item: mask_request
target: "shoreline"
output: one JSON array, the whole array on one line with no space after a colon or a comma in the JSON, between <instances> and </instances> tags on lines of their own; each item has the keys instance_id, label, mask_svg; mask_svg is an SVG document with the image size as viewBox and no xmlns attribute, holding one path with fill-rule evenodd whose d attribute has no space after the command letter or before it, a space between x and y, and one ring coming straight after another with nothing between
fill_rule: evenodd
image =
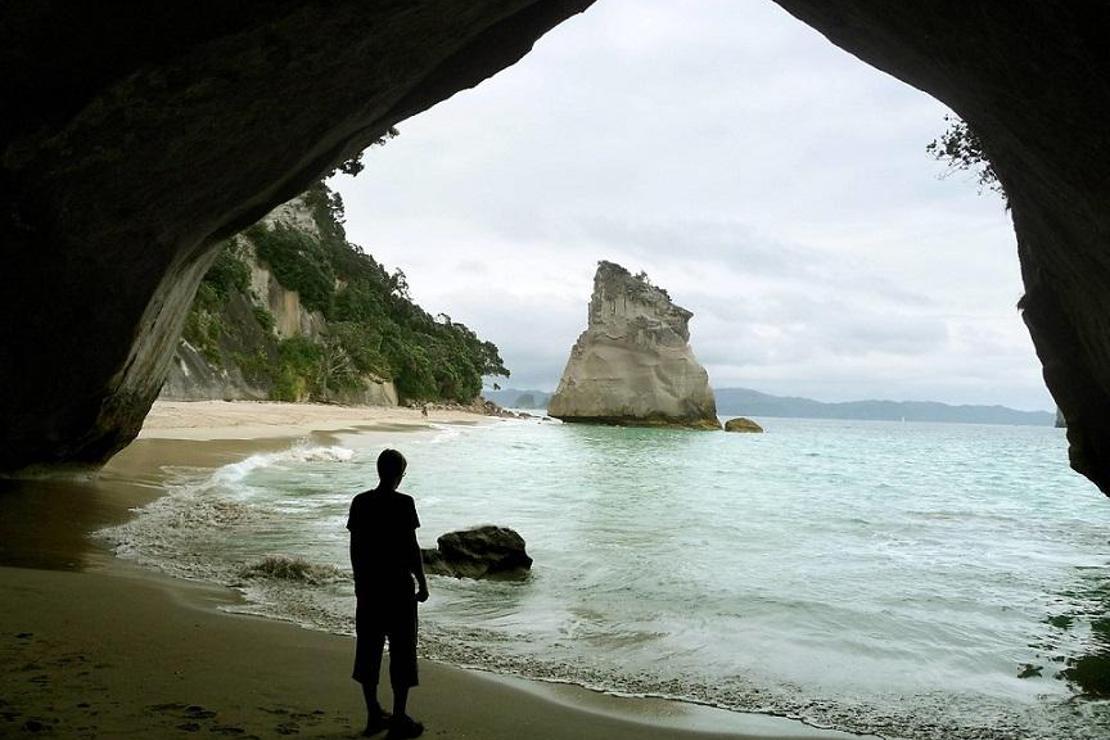
<instances>
[{"instance_id":1,"label":"shoreline","mask_svg":"<svg viewBox=\"0 0 1110 740\"><path fill-rule=\"evenodd\" d=\"M497 419L459 411L388 409L220 401L214 402L159 402L138 440L110 462L96 479L85 481L42 480L5 483L0 493L0 654L15 670L0 680L0 734L52 730L88 737L110 734L208 731L242 737L287 734L352 738L361 728L361 696L349 676L352 638L310 630L279 620L236 614L218 607L246 603L237 592L220 586L174 578L122 560L91 540L89 532L131 518L131 510L165 494L166 466L219 467L258 452L284 449L304 436L326 444L351 434L363 441L434 429L431 425L496 423ZM761 714L735 712L667 699L619 696L582 687L497 674L421 659L422 687L412 695L413 713L428 725L428 735L493 738L542 737L655 738L852 738L861 736L817 729L796 720ZM23 536L9 537L15 521L23 525Z\"/></svg>"},{"instance_id":2,"label":"shoreline","mask_svg":"<svg viewBox=\"0 0 1110 740\"><path fill-rule=\"evenodd\" d=\"M295 403L252 401L156 401L137 439L214 440L249 440L297 437L305 435L375 432L427 431L435 424L452 424L471 425L496 422L501 418L464 410L430 407L426 417L419 409L404 407L358 407L311 403Z\"/></svg>"}]
</instances>

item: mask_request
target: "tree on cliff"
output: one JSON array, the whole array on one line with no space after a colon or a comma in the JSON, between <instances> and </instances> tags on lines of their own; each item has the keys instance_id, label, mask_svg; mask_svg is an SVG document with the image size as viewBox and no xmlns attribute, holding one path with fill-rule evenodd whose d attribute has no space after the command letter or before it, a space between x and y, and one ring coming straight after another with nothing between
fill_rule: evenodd
<instances>
[{"instance_id":1,"label":"tree on cliff","mask_svg":"<svg viewBox=\"0 0 1110 740\"><path fill-rule=\"evenodd\" d=\"M954 115L947 115L943 118L949 125L945 132L926 146L926 150L938 160L947 162L949 174L959 171L973 172L976 176L980 190L986 189L996 192L1006 201L1006 194L986 153L980 138L967 122Z\"/></svg>"},{"instance_id":2,"label":"tree on cliff","mask_svg":"<svg viewBox=\"0 0 1110 740\"><path fill-rule=\"evenodd\" d=\"M338 391L360 391L364 378L392 379L403 401L471 401L481 393L483 376L509 376L496 344L481 339L473 330L443 314L434 317L412 300L405 274L399 269L389 272L369 254L347 240L343 225L343 201L320 181L300 196L301 208L307 209L316 225L316 234L285 223L260 222L227 242L215 264L203 280L186 323L184 338L216 368L233 361L249 381L268 390L274 400L330 400ZM234 314L231 298L234 292L241 300L236 305L252 305L247 244L286 290L297 291L302 307L318 313L325 323L321 336L280 338L274 333L274 318L265 307L254 306L253 317ZM249 348L244 342L240 325L254 321L260 325L245 333L258 338Z\"/></svg>"},{"instance_id":3,"label":"tree on cliff","mask_svg":"<svg viewBox=\"0 0 1110 740\"><path fill-rule=\"evenodd\" d=\"M365 152L371 148L377 146L382 146L392 139L399 135L398 129L394 127L390 127L383 135L374 141L365 149L354 156L336 166L324 179L330 178L338 173L346 174L353 177L356 176L365 169L365 165L362 161L362 157Z\"/></svg>"}]
</instances>

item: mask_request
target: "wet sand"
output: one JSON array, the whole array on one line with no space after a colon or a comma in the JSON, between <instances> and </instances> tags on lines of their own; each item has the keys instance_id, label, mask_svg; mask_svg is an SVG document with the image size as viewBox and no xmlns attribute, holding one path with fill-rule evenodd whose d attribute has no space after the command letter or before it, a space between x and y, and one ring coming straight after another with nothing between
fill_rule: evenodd
<instances>
[{"instance_id":1,"label":"wet sand","mask_svg":"<svg viewBox=\"0 0 1110 740\"><path fill-rule=\"evenodd\" d=\"M353 639L309 630L284 623L221 612L218 607L239 602L239 595L225 588L182 581L136 568L111 556L88 538L88 532L128 518L130 509L161 495L165 465L214 466L232 462L252 452L287 447L293 438L309 435L326 442L336 434L358 433L387 440L400 432L427 429L427 423L493 423L497 421L458 412L433 412L427 421L419 411L215 402L192 404L158 404L140 438L94 477L0 482L0 565L0 621L0 736L51 734L66 737L164 737L197 733L244 737L355 737L363 720L359 687L349 679ZM410 711L428 725L426 736L446 738L769 738L848 738L856 736L815 730L787 719L741 714L665 700L614 697L574 687L513 679L421 661L422 684L410 699Z\"/></svg>"}]
</instances>

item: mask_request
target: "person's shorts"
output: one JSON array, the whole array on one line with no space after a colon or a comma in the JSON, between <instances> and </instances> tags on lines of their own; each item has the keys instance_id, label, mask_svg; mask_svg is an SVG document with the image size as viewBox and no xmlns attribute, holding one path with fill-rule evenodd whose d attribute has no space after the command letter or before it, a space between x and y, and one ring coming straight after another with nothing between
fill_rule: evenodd
<instances>
[{"instance_id":1,"label":"person's shorts","mask_svg":"<svg viewBox=\"0 0 1110 740\"><path fill-rule=\"evenodd\" d=\"M416 651L417 617L417 602L413 599L403 599L386 604L359 598L356 609L356 652L352 677L360 683L377 686L382 661L384 641L388 638L390 659L390 683L393 688L406 688L418 685L418 675Z\"/></svg>"}]
</instances>

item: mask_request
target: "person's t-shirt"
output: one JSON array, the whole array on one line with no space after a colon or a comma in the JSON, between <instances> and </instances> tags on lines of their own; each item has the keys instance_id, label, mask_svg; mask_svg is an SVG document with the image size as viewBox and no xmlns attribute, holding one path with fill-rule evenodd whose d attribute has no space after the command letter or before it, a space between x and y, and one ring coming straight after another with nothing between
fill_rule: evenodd
<instances>
[{"instance_id":1,"label":"person's t-shirt","mask_svg":"<svg viewBox=\"0 0 1110 740\"><path fill-rule=\"evenodd\" d=\"M398 492L373 489L356 495L351 504L347 528L352 533L351 554L355 580L356 593L359 597L378 596L385 598L412 597L414 593L414 583L412 573L412 532L420 526L413 499L409 496Z\"/></svg>"}]
</instances>

